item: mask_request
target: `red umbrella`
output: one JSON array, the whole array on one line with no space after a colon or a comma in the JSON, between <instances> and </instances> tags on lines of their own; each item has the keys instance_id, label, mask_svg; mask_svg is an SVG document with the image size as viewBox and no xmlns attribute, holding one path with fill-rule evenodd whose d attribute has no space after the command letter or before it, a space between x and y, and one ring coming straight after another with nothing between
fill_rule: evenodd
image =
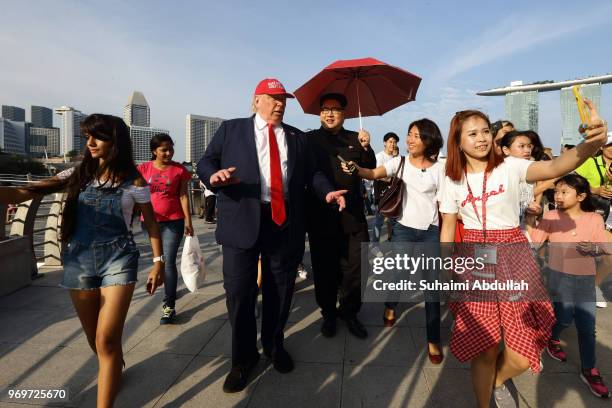
<instances>
[{"instance_id":1,"label":"red umbrella","mask_svg":"<svg viewBox=\"0 0 612 408\"><path fill-rule=\"evenodd\" d=\"M329 65L293 93L306 113L320 115L319 98L326 93L340 93L346 96L348 103L345 112L345 118L352 118L359 117L361 126L361 117L381 115L397 107L414 100L421 78L411 73L373 58L364 58L349 60L339 60Z\"/></svg>"}]
</instances>

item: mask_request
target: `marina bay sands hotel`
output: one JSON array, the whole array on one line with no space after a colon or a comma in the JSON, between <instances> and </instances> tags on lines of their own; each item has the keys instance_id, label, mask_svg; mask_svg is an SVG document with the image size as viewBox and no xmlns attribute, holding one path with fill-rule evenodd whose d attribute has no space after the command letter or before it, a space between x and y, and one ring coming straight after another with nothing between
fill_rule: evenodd
<instances>
[{"instance_id":1,"label":"marina bay sands hotel","mask_svg":"<svg viewBox=\"0 0 612 408\"><path fill-rule=\"evenodd\" d=\"M582 93L585 98L592 100L599 109L601 101L601 86L612 82L612 74L558 82L550 81L541 81L524 85L522 81L512 81L510 86L478 92L477 95L486 96L505 96L505 119L511 121L517 129L538 131L539 97L539 92L560 91L560 98L562 125L561 144L577 144L581 139L578 129L580 120L575 99L571 87L575 85L582 85Z\"/></svg>"}]
</instances>

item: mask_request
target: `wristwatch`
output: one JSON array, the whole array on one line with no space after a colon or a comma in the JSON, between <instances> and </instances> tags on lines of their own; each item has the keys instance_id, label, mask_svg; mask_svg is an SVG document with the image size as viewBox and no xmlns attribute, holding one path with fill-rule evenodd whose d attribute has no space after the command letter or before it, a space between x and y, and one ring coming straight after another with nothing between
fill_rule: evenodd
<instances>
[{"instance_id":1,"label":"wristwatch","mask_svg":"<svg viewBox=\"0 0 612 408\"><path fill-rule=\"evenodd\" d=\"M164 255L162 254L161 256L155 257L151 260L153 260L153 263L160 262L161 262L165 263L166 259Z\"/></svg>"}]
</instances>

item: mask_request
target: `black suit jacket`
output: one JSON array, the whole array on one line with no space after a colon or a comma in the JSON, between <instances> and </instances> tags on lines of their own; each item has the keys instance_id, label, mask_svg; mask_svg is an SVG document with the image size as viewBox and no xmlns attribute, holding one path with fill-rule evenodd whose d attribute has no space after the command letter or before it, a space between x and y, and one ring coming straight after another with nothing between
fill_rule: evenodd
<instances>
[{"instance_id":1,"label":"black suit jacket","mask_svg":"<svg viewBox=\"0 0 612 408\"><path fill-rule=\"evenodd\" d=\"M261 188L259 164L255 141L254 116L247 118L234 119L223 122L208 146L204 155L197 165L197 174L206 186L217 194L218 202L218 215L216 237L219 244L245 249L253 248L259 236L261 207ZM283 228L289 228L289 246L298 258L303 251L305 238L305 190L308 185L321 200L334 189L323 173L316 169L316 162L308 141L303 132L296 128L282 123L287 143L288 154L287 185L288 194L287 221ZM237 167L234 176L240 179L240 183L221 187L211 187L209 178L218 170L233 167Z\"/></svg>"}]
</instances>

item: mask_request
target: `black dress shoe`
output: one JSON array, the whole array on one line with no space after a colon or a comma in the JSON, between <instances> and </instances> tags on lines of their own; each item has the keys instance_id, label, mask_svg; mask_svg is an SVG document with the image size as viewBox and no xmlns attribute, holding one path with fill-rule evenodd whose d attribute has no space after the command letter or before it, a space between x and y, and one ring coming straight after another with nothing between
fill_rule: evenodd
<instances>
[{"instance_id":1,"label":"black dress shoe","mask_svg":"<svg viewBox=\"0 0 612 408\"><path fill-rule=\"evenodd\" d=\"M358 338L363 339L367 338L368 334L367 330L359 320L355 316L350 318L344 319L347 325L349 332Z\"/></svg>"},{"instance_id":2,"label":"black dress shoe","mask_svg":"<svg viewBox=\"0 0 612 408\"><path fill-rule=\"evenodd\" d=\"M326 337L330 338L335 336L336 332L336 319L335 317L333 318L324 318L324 320L321 327L321 333Z\"/></svg>"},{"instance_id":3,"label":"black dress shoe","mask_svg":"<svg viewBox=\"0 0 612 408\"><path fill-rule=\"evenodd\" d=\"M278 351L275 351L272 355L272 359L273 367L279 372L284 374L289 372L294 369L294 363L292 358L286 350L282 349Z\"/></svg>"},{"instance_id":4,"label":"black dress shoe","mask_svg":"<svg viewBox=\"0 0 612 408\"><path fill-rule=\"evenodd\" d=\"M257 364L260 357L258 352L257 354L250 362L245 365L237 366L233 367L228 375L227 375L223 385L223 391L226 393L233 393L241 391L247 386L248 382L248 377L250 373Z\"/></svg>"}]
</instances>

